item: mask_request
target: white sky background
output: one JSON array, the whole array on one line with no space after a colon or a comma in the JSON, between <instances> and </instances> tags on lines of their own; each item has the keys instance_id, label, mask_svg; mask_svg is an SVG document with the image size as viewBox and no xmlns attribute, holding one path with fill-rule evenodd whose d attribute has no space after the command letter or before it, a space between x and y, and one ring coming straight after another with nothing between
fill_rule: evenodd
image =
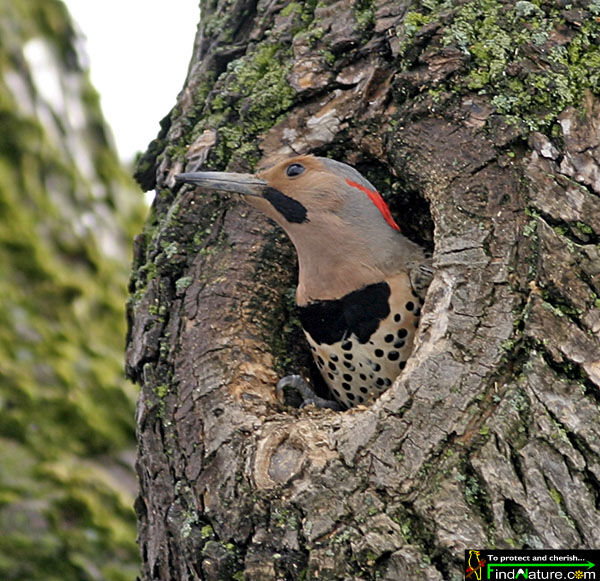
<instances>
[{"instance_id":1,"label":"white sky background","mask_svg":"<svg viewBox=\"0 0 600 581\"><path fill-rule=\"evenodd\" d=\"M159 122L175 104L177 95L183 86L193 48L193 42L199 18L199 0L63 0L86 39L85 48L89 58L92 83L100 94L103 113L113 132L119 154L124 162L130 162L138 151L144 151L159 131Z\"/></svg>"}]
</instances>

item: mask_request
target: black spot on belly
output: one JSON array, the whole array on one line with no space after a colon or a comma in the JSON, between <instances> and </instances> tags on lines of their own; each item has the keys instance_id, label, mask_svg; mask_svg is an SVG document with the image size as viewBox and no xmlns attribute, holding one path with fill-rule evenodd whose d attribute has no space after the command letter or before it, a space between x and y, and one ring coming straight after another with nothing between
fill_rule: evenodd
<instances>
[{"instance_id":1,"label":"black spot on belly","mask_svg":"<svg viewBox=\"0 0 600 581\"><path fill-rule=\"evenodd\" d=\"M262 196L289 222L296 223L308 222L306 207L296 200L286 195L274 188L268 187Z\"/></svg>"},{"instance_id":2,"label":"black spot on belly","mask_svg":"<svg viewBox=\"0 0 600 581\"><path fill-rule=\"evenodd\" d=\"M385 282L379 282L352 292L339 299L333 300L316 301L298 308L300 321L305 331L319 344L325 343L330 345L346 340L351 334L355 335L362 344L367 343L372 335L378 328L381 320L385 319L390 313L389 301L390 293L390 286ZM346 349L343 343L342 349Z\"/></svg>"}]
</instances>

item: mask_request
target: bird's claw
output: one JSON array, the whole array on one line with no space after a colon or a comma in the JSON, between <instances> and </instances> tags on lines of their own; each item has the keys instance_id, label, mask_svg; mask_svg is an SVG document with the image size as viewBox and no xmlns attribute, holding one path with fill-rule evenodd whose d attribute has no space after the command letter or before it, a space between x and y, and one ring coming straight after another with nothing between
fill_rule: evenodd
<instances>
[{"instance_id":1,"label":"bird's claw","mask_svg":"<svg viewBox=\"0 0 600 581\"><path fill-rule=\"evenodd\" d=\"M345 409L342 405L335 401L322 398L315 394L307 382L300 375L288 375L279 380L276 387L277 395L281 394L283 401L289 405L301 409L312 404L319 408L331 409L337 411L341 411Z\"/></svg>"}]
</instances>

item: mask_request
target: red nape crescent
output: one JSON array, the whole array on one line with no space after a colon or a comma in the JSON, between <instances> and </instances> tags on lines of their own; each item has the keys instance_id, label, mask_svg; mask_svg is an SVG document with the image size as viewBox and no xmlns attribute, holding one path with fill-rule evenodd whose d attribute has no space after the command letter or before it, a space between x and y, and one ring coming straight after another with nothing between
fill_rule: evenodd
<instances>
[{"instance_id":1,"label":"red nape crescent","mask_svg":"<svg viewBox=\"0 0 600 581\"><path fill-rule=\"evenodd\" d=\"M367 195L379 210L389 225L396 230L400 231L400 228L391 215L390 209L379 193L347 178L346 183L350 186L358 189Z\"/></svg>"}]
</instances>

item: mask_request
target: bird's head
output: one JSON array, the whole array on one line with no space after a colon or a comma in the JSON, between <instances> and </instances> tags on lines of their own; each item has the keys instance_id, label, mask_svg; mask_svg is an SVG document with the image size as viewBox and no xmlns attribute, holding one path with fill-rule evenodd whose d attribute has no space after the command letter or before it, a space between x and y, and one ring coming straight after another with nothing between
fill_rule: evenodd
<instances>
[{"instance_id":1,"label":"bird's head","mask_svg":"<svg viewBox=\"0 0 600 581\"><path fill-rule=\"evenodd\" d=\"M361 230L365 228L389 228L399 230L387 206L372 184L353 168L343 163L326 158L304 155L285 160L268 169L259 172L255 175L223 172L200 172L184 173L177 176L178 181L192 184L205 191L220 191L242 194L247 201L280 224L292 237L303 230L312 230L311 222L322 229L323 223L342 224Z\"/></svg>"}]
</instances>

